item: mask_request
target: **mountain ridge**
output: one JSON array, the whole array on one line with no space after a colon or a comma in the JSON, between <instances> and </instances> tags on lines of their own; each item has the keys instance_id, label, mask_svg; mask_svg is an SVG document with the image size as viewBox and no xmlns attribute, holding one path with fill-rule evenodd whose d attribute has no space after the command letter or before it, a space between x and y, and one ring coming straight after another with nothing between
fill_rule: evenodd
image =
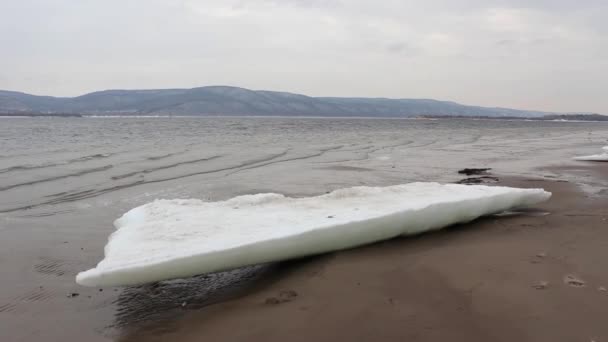
<instances>
[{"instance_id":1,"label":"mountain ridge","mask_svg":"<svg viewBox=\"0 0 608 342\"><path fill-rule=\"evenodd\" d=\"M363 97L314 97L296 93L262 90L252 90L244 88L227 86L206 86L186 89L144 89L134 90L112 89L93 92L74 97L57 97L33 95L21 92L0 90L0 113L27 113L49 114L60 113L94 115L168 115L207 116L211 115L230 116L312 116L327 117L334 116L373 117L412 117L430 115L512 117L540 117L559 113L530 110L465 105L450 101L443 101L431 99L411 99L403 98L395 99L380 97L371 98Z\"/></svg>"}]
</instances>

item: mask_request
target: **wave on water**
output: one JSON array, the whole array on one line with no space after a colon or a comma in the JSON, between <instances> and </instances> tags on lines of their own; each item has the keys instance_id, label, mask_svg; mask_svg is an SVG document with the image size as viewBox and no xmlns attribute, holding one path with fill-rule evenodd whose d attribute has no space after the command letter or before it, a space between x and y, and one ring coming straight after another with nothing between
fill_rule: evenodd
<instances>
[{"instance_id":1,"label":"wave on water","mask_svg":"<svg viewBox=\"0 0 608 342\"><path fill-rule=\"evenodd\" d=\"M24 186L26 186L63 179L73 177L77 177L92 173L100 172L105 171L113 167L113 165L108 165L104 166L90 169L87 169L72 173L45 178L21 183L14 184L6 186L0 187L0 191L5 191Z\"/></svg>"},{"instance_id":2,"label":"wave on water","mask_svg":"<svg viewBox=\"0 0 608 342\"><path fill-rule=\"evenodd\" d=\"M66 161L52 162L35 165L30 164L26 165L20 165L9 167L4 169L0 169L0 174L5 173L17 171L24 171L28 170L41 169L51 167L62 166L69 165L75 163L79 163L97 159L110 157L113 154L109 153L102 154L97 154L80 157L72 159Z\"/></svg>"}]
</instances>

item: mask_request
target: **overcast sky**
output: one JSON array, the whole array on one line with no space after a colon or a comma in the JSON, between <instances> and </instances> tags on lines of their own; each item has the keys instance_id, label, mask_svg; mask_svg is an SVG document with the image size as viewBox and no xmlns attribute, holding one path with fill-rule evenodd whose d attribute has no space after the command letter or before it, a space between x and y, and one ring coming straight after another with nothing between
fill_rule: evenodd
<instances>
[{"instance_id":1,"label":"overcast sky","mask_svg":"<svg viewBox=\"0 0 608 342\"><path fill-rule=\"evenodd\" d=\"M371 0L9 0L0 0L0 88L47 95L71 96L104 89L159 88L186 88L208 85L232 85L255 89L290 91L315 96L358 96L408 98L433 98L471 104L557 111L584 111L608 113L608 0L427 0L423 1Z\"/></svg>"}]
</instances>

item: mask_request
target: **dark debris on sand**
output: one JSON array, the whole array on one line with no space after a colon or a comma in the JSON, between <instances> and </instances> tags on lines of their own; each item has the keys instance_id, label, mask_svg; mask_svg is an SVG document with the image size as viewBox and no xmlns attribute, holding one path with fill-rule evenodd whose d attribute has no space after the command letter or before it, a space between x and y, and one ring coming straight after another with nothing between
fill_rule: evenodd
<instances>
[{"instance_id":1,"label":"dark debris on sand","mask_svg":"<svg viewBox=\"0 0 608 342\"><path fill-rule=\"evenodd\" d=\"M499 181L499 178L491 176L482 176L480 177L472 177L463 179L456 182L456 184L463 184L467 185L476 184L480 184L495 183Z\"/></svg>"},{"instance_id":2,"label":"dark debris on sand","mask_svg":"<svg viewBox=\"0 0 608 342\"><path fill-rule=\"evenodd\" d=\"M458 171L458 174L463 174L469 176L476 175L479 177L470 177L462 179L454 183L459 184L469 185L476 184L481 184L496 183L499 181L499 177L491 176L490 170L493 170L490 168L466 168Z\"/></svg>"},{"instance_id":3,"label":"dark debris on sand","mask_svg":"<svg viewBox=\"0 0 608 342\"><path fill-rule=\"evenodd\" d=\"M488 171L493 170L490 168L466 168L458 171L459 174L463 174L468 176L475 175L479 175L488 174Z\"/></svg>"}]
</instances>

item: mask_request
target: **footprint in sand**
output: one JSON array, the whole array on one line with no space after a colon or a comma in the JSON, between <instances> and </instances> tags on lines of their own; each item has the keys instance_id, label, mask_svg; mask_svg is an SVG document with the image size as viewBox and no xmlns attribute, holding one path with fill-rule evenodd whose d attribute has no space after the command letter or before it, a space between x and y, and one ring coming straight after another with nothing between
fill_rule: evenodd
<instances>
[{"instance_id":1,"label":"footprint in sand","mask_svg":"<svg viewBox=\"0 0 608 342\"><path fill-rule=\"evenodd\" d=\"M573 275L566 275L564 278L564 283L570 286L575 287L584 287L586 284L586 282L581 279L580 279Z\"/></svg>"},{"instance_id":2,"label":"footprint in sand","mask_svg":"<svg viewBox=\"0 0 608 342\"><path fill-rule=\"evenodd\" d=\"M270 297L265 300L265 304L274 305L292 301L293 300L298 296L297 292L293 290L283 290L285 291L281 291L277 297Z\"/></svg>"}]
</instances>

